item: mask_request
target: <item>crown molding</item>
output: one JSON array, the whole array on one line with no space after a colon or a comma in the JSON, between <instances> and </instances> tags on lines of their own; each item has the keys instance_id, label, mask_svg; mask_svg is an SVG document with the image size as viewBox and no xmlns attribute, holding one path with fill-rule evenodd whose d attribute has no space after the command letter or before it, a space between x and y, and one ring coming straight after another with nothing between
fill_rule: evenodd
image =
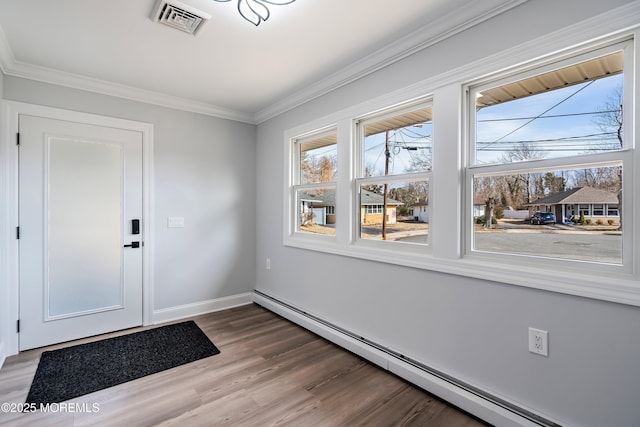
<instances>
[{"instance_id":1,"label":"crown molding","mask_svg":"<svg viewBox=\"0 0 640 427\"><path fill-rule=\"evenodd\" d=\"M8 42L5 33L0 25L0 69L4 74L8 74L8 71L14 66L15 62L15 58Z\"/></svg>"},{"instance_id":2,"label":"crown molding","mask_svg":"<svg viewBox=\"0 0 640 427\"><path fill-rule=\"evenodd\" d=\"M430 22L408 34L388 44L377 51L359 60L355 61L350 65L259 111L255 115L255 122L259 124L307 102L319 97L348 84L457 34L522 4L529 0L474 0L469 4L455 10L435 21Z\"/></svg>"},{"instance_id":3,"label":"crown molding","mask_svg":"<svg viewBox=\"0 0 640 427\"><path fill-rule=\"evenodd\" d=\"M251 124L259 124L303 104L348 84L487 20L522 4L529 0L474 0L473 2L390 43L383 48L312 84L255 113L232 110L207 103L119 84L53 69L20 62L16 60L4 33L0 26L0 69L4 74L132 100ZM557 36L567 41L586 36L594 37L594 32L610 30L614 22L621 28L632 26L630 20L637 19L640 2L636 1L556 32ZM524 44L531 46L535 52L539 40Z\"/></svg>"},{"instance_id":4,"label":"crown molding","mask_svg":"<svg viewBox=\"0 0 640 427\"><path fill-rule=\"evenodd\" d=\"M354 81L469 28L519 5L528 0L473 0L470 4L416 30L406 36L394 41L378 51L361 59L333 74L255 113L232 110L207 103L115 83L17 61L14 56L4 33L0 27L0 69L7 75L74 88L116 97L248 123L258 124Z\"/></svg>"},{"instance_id":5,"label":"crown molding","mask_svg":"<svg viewBox=\"0 0 640 427\"><path fill-rule=\"evenodd\" d=\"M124 85L49 68L21 62L16 60L4 32L0 26L0 70L6 75L18 77L87 91L180 110L192 112L256 125L253 114L224 108L207 103Z\"/></svg>"},{"instance_id":6,"label":"crown molding","mask_svg":"<svg viewBox=\"0 0 640 427\"><path fill-rule=\"evenodd\" d=\"M186 111L237 121L255 124L253 114L233 110L194 100L161 93L124 85L40 66L29 64L14 60L12 64L3 71L8 75L87 91L146 103Z\"/></svg>"}]
</instances>

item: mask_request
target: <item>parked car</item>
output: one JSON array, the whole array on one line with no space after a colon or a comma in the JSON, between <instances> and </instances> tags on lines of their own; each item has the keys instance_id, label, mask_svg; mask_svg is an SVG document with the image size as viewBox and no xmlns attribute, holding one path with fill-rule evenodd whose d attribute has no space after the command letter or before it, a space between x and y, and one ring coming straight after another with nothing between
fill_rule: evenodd
<instances>
[{"instance_id":1,"label":"parked car","mask_svg":"<svg viewBox=\"0 0 640 427\"><path fill-rule=\"evenodd\" d=\"M552 224L556 223L555 215L553 213L549 212L537 212L532 215L532 216L530 220L531 224L535 224L539 225L544 224Z\"/></svg>"}]
</instances>

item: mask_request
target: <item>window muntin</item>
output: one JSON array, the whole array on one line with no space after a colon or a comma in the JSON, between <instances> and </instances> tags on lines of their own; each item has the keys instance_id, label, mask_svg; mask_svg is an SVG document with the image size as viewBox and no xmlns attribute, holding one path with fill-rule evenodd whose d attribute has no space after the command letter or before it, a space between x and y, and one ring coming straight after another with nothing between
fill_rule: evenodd
<instances>
[{"instance_id":1,"label":"window muntin","mask_svg":"<svg viewBox=\"0 0 640 427\"><path fill-rule=\"evenodd\" d=\"M321 235L336 236L336 213L337 167L337 135L336 128L318 132L292 140L293 158L293 211L294 231L306 235Z\"/></svg>"},{"instance_id":2,"label":"window muntin","mask_svg":"<svg viewBox=\"0 0 640 427\"><path fill-rule=\"evenodd\" d=\"M624 131L622 118L624 86L623 64L624 60L622 49L600 55L586 60L534 75L525 74L522 78L507 80L498 85L488 84L474 90L475 110L474 142L472 151L474 164L500 164L545 159L569 157L582 154L606 152L623 149Z\"/></svg>"}]
</instances>

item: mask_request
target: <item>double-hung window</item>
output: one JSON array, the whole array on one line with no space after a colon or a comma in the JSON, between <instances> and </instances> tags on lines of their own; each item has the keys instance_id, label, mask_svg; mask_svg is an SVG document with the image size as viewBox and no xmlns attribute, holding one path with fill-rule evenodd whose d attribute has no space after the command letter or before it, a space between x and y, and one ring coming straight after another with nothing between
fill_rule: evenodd
<instances>
[{"instance_id":1,"label":"double-hung window","mask_svg":"<svg viewBox=\"0 0 640 427\"><path fill-rule=\"evenodd\" d=\"M429 223L429 185L432 167L432 101L421 100L395 108L356 119L356 132L358 145L356 190L355 227L359 241L376 241L408 243L425 245L428 241Z\"/></svg>"},{"instance_id":2,"label":"double-hung window","mask_svg":"<svg viewBox=\"0 0 640 427\"><path fill-rule=\"evenodd\" d=\"M469 221L468 253L486 256L518 256L524 261L545 259L546 266L558 262L565 267L569 261L609 264L614 268L629 267L632 261L627 249L632 247L617 215L603 233L589 217L604 215L604 206L619 206L629 216L633 205L627 180L631 180L633 163L632 112L631 94L632 82L631 41L593 50L573 57L564 57L535 69L529 69L506 77L484 80L469 86L469 164L467 170L467 199L485 215L485 221ZM617 213L615 209L608 209L608 214Z\"/></svg>"},{"instance_id":3,"label":"double-hung window","mask_svg":"<svg viewBox=\"0 0 640 427\"><path fill-rule=\"evenodd\" d=\"M336 206L337 154L337 134L335 128L300 137L294 138L292 142L292 172L292 192L291 196L294 203L292 226L295 233L335 236L336 232L336 211L340 208Z\"/></svg>"}]
</instances>

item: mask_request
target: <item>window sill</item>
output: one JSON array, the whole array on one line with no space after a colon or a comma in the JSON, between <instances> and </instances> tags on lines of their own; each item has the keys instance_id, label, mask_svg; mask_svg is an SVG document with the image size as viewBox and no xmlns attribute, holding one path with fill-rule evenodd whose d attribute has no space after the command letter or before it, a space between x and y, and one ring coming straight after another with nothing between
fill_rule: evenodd
<instances>
[{"instance_id":1,"label":"window sill","mask_svg":"<svg viewBox=\"0 0 640 427\"><path fill-rule=\"evenodd\" d=\"M322 236L290 236L283 241L285 246L309 250L408 267L490 281L512 285L636 306L640 306L640 278L637 274L627 273L619 271L614 273L605 269L597 275L592 268L585 272L565 268L549 267L552 263L541 260L534 266L529 262L512 263L510 255L504 255L502 260L498 262L498 256L471 255L456 259L448 259L438 258L428 253L428 246L419 247L425 249L421 253L385 248L375 245L365 244L375 242L361 242L344 245L338 244L335 237L329 238Z\"/></svg>"}]
</instances>

